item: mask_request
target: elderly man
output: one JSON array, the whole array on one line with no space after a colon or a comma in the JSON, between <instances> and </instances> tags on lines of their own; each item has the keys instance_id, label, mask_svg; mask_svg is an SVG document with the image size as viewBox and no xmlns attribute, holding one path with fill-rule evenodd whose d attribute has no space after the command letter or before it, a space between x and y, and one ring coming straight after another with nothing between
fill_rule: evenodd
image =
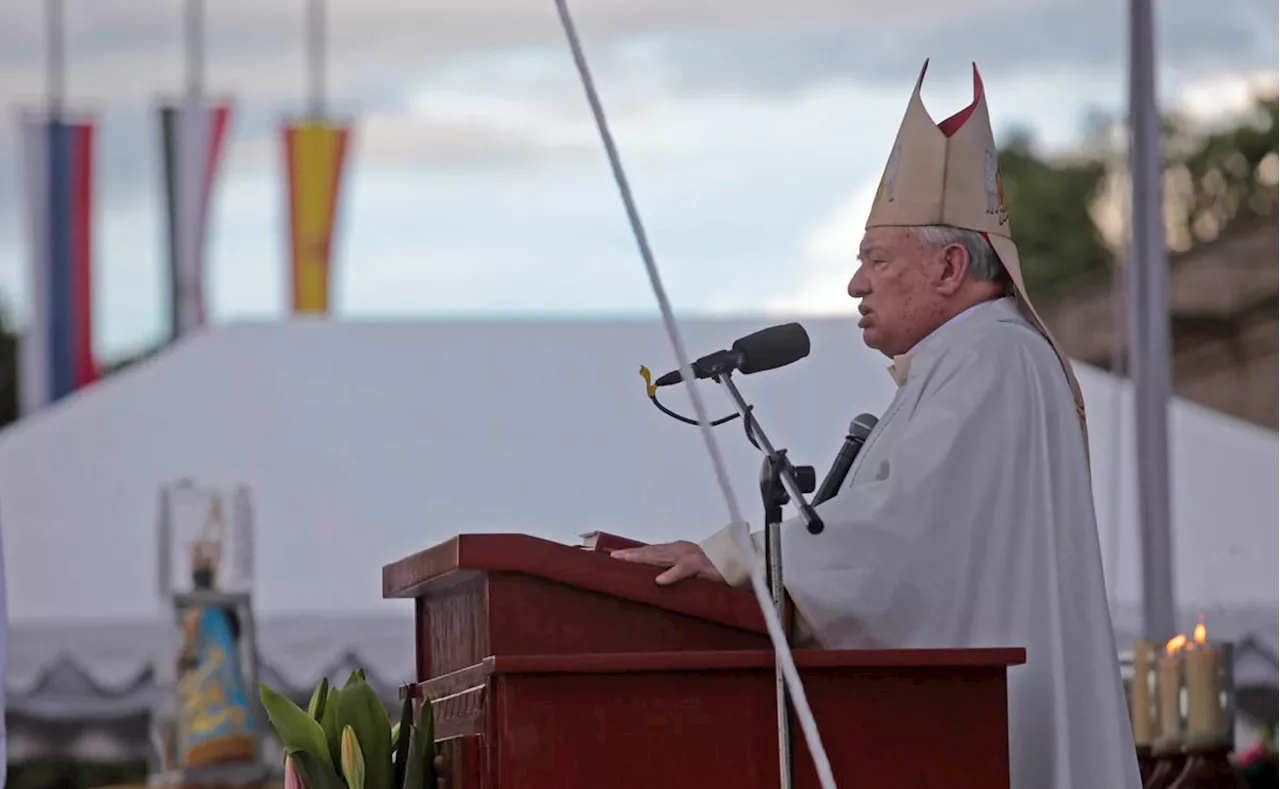
<instances>
[{"instance_id":1,"label":"elderly man","mask_svg":"<svg viewBox=\"0 0 1280 789\"><path fill-rule=\"evenodd\" d=\"M899 390L862 449L840 494L818 506L827 528L814 536L797 519L782 524L784 576L806 643L828 648L940 648L1024 646L1028 663L1010 670L1010 751L1013 789L1139 788L1140 782L1106 597L1090 484L1083 401L1070 365L1038 318L1022 282L1016 246L1012 242L982 83L975 67L973 104L936 125L919 99L922 71L885 169L848 290L858 303L864 342L888 356ZM750 565L739 544L763 553L760 533L747 537L747 524L732 524L699 544L684 542L614 552L615 557L666 568L656 578L663 585L696 576L746 587Z\"/></svg>"}]
</instances>

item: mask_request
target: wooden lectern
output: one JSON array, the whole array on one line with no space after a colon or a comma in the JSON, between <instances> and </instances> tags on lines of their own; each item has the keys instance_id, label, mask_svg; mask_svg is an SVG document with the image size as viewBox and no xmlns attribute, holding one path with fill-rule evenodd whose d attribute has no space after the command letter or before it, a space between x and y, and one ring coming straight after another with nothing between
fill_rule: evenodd
<instances>
[{"instance_id":1,"label":"wooden lectern","mask_svg":"<svg viewBox=\"0 0 1280 789\"><path fill-rule=\"evenodd\" d=\"M659 588L655 568L614 560L606 554L519 534L463 535L383 567L383 597L415 599L417 697L432 700L449 789L580 789L678 787L777 787L779 763L773 651L753 594L697 579ZM1022 649L882 651L796 650L794 654L837 784L862 789L1004 789L1009 786L1006 669L1026 660ZM819 785L811 758L796 726L795 788L816 789Z\"/></svg>"}]
</instances>

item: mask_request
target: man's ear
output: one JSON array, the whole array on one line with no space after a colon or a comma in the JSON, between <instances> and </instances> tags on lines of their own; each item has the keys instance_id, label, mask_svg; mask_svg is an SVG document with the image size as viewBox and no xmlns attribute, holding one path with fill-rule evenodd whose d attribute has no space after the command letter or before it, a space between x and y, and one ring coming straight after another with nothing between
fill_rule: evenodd
<instances>
[{"instance_id":1,"label":"man's ear","mask_svg":"<svg viewBox=\"0 0 1280 789\"><path fill-rule=\"evenodd\" d=\"M941 252L941 268L937 284L937 288L940 294L946 296L954 295L964 284L968 276L968 270L970 263L970 255L963 245L956 243L946 245Z\"/></svg>"}]
</instances>

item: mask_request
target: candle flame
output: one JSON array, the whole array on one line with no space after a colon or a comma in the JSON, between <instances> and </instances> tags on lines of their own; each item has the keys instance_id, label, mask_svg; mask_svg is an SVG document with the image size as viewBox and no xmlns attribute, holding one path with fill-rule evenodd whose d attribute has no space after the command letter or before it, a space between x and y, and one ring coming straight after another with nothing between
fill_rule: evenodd
<instances>
[{"instance_id":1,"label":"candle flame","mask_svg":"<svg viewBox=\"0 0 1280 789\"><path fill-rule=\"evenodd\" d=\"M1178 634L1168 641L1165 648L1168 655L1175 655L1182 651L1194 650L1206 644L1207 634L1204 622L1204 614L1201 613L1197 624L1190 639L1184 634Z\"/></svg>"}]
</instances>

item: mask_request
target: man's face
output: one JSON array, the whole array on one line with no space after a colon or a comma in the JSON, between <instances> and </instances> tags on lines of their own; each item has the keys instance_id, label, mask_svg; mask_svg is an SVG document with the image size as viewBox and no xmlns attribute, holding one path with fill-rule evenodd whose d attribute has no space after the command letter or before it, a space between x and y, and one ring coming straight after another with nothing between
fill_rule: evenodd
<instances>
[{"instance_id":1,"label":"man's face","mask_svg":"<svg viewBox=\"0 0 1280 789\"><path fill-rule=\"evenodd\" d=\"M867 230L860 247L859 266L848 286L849 295L860 300L859 311L862 315L858 325L863 330L864 344L890 357L904 353L925 337L937 325L944 306L937 288L942 261L942 252L925 247L909 229L896 227L877 227Z\"/></svg>"}]
</instances>

